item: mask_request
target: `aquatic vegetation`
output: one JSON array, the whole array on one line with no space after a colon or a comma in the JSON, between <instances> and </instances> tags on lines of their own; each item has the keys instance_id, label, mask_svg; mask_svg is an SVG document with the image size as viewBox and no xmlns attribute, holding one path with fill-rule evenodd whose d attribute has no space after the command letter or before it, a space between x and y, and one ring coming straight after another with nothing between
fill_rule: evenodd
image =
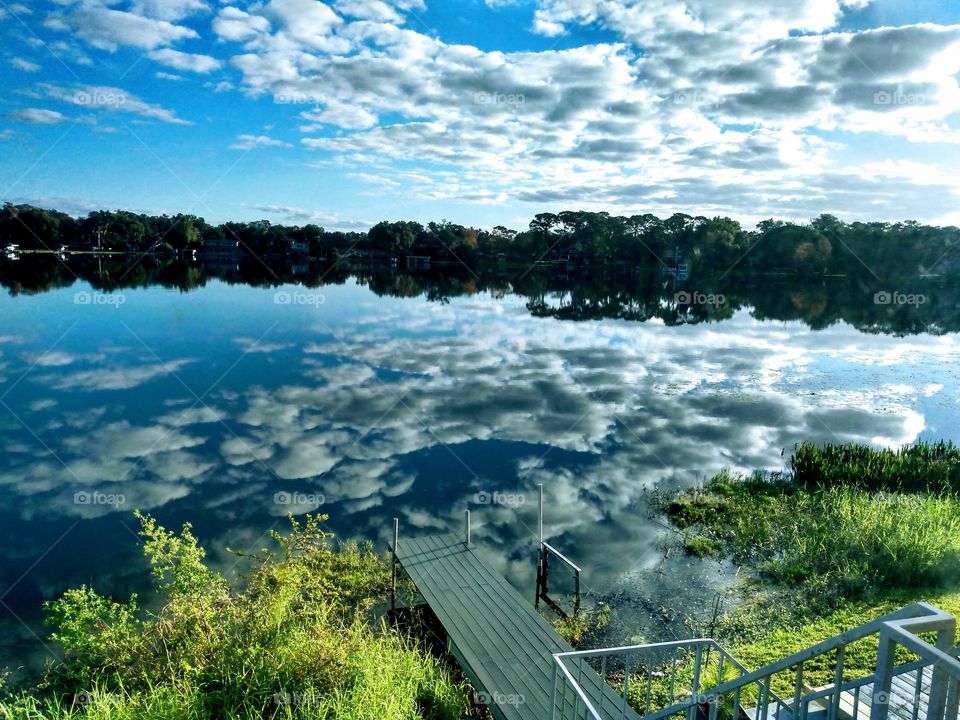
<instances>
[{"instance_id":1,"label":"aquatic vegetation","mask_svg":"<svg viewBox=\"0 0 960 720\"><path fill-rule=\"evenodd\" d=\"M580 612L576 615L554 618L551 623L557 633L568 643L573 647L577 647L589 633L599 631L606 627L610 620L611 609L609 605L601 603L595 609Z\"/></svg>"},{"instance_id":2,"label":"aquatic vegetation","mask_svg":"<svg viewBox=\"0 0 960 720\"><path fill-rule=\"evenodd\" d=\"M944 491L960 492L960 449L950 442L920 443L896 449L875 449L860 444L830 444L819 446L809 443L797 445L791 461L792 474L796 482L809 487L828 487L844 485L863 489L907 492Z\"/></svg>"},{"instance_id":3,"label":"aquatic vegetation","mask_svg":"<svg viewBox=\"0 0 960 720\"><path fill-rule=\"evenodd\" d=\"M698 555L717 544L736 561L753 566L762 577L803 592L809 598L832 607L841 599L867 598L886 590L925 587L947 587L960 580L960 500L950 492L893 493L840 485L807 488L782 477L734 476L725 470L700 489L687 491L666 504L665 510L677 526L685 529L687 551Z\"/></svg>"}]
</instances>

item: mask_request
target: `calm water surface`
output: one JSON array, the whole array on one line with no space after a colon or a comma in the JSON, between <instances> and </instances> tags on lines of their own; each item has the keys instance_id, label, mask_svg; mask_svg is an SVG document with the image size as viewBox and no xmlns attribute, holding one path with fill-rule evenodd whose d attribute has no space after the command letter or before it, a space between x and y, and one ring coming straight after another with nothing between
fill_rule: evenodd
<instances>
[{"instance_id":1,"label":"calm water surface","mask_svg":"<svg viewBox=\"0 0 960 720\"><path fill-rule=\"evenodd\" d=\"M339 536L371 539L383 548L396 515L403 535L461 529L465 507L474 511L474 537L489 559L525 594L533 595L537 483L543 483L548 497L546 531L551 541L584 567L589 596L613 603L619 610L604 642L676 635L683 612L705 609L722 566L681 560L662 573L665 527L649 512L644 498L658 484L689 485L723 467L780 469L793 444L802 440L898 445L922 438L960 440L956 418L960 372L959 335L895 337L864 334L844 324L814 332L799 322L761 322L744 309L722 323L668 327L658 322L573 322L531 317L522 299L479 295L443 303L378 297L353 283L313 290L292 286L264 289L213 282L188 294L161 288L123 291L122 304L104 297L77 305L75 295L92 289L82 284L38 295L0 298L0 664L37 666L56 652L44 644L38 604L81 582L121 598L144 588L147 572L135 540L134 508L151 512L170 527L189 520L219 567L229 574L238 570L226 547L255 551L266 544L265 532L284 526L286 514L322 510Z\"/></svg>"}]
</instances>

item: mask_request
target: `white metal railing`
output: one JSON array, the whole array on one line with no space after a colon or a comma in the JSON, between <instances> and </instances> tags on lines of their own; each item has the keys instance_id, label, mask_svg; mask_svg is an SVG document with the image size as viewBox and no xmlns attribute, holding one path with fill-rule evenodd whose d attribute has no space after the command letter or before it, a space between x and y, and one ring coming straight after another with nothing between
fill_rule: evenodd
<instances>
[{"instance_id":1,"label":"white metal railing","mask_svg":"<svg viewBox=\"0 0 960 720\"><path fill-rule=\"evenodd\" d=\"M903 608L751 672L711 638L556 654L550 709L550 719L622 720L639 712L648 720L684 715L690 720L704 712L710 720L718 720L732 700L730 715L740 717L743 700L756 703L757 710L752 720L807 720L812 706L826 713L826 720L838 720L841 714L841 701L844 693L852 693L854 706L853 720L857 720L861 693L869 687L871 720L888 720L893 699L904 700L892 694L894 677L916 671L918 689L897 710L897 717L906 720L957 720L960 697L960 665L956 650L956 618L923 602ZM844 682L845 651L850 644L877 635L879 642L875 672L867 677ZM832 661L835 681L828 687L811 691L804 683L804 666L813 659ZM608 683L611 657L616 661L615 678L623 696L614 708L603 693L584 690L585 679L598 677ZM771 688L774 678L785 673L791 674L792 699L779 698ZM684 687L677 691L677 661L688 661L693 652L692 680L688 672L684 677ZM915 661L897 666L894 661L899 647L918 657ZM664 683L669 678L665 701L653 703L654 678L662 696ZM929 670L930 684L928 693L922 692L925 670ZM929 644L919 634L936 634L936 645ZM724 668L736 668L736 677L726 680ZM715 649L717 653L715 672L707 663ZM704 684L704 670L717 674ZM637 681L646 685L637 691ZM591 672L584 676L585 664Z\"/></svg>"},{"instance_id":2,"label":"white metal railing","mask_svg":"<svg viewBox=\"0 0 960 720\"><path fill-rule=\"evenodd\" d=\"M593 718L599 720L634 717L638 711L650 720L656 720L688 710L687 717L693 719L696 704L707 704L712 697L704 691L707 672L715 673L720 680L733 671L740 678L749 672L738 660L713 639L701 638L670 642L556 654L552 692L553 701L551 718ZM595 673L606 683L616 686L621 693L615 707L610 694L586 693L581 682L586 668ZM767 686L757 681L754 685L758 698L762 693L767 703L786 708L787 704ZM666 684L666 702L663 708L655 709L654 679ZM686 688L687 679L681 677L683 662L693 658L692 679ZM634 709L627 700L638 679L642 683ZM740 703L741 691L730 694L736 704ZM690 707L677 708L689 699L697 700Z\"/></svg>"}]
</instances>

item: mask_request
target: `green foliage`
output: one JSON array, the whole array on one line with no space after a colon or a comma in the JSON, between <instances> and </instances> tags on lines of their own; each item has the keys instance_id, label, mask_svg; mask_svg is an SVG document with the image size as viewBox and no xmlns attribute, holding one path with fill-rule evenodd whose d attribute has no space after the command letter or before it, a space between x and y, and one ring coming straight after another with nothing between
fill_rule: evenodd
<instances>
[{"instance_id":1,"label":"green foliage","mask_svg":"<svg viewBox=\"0 0 960 720\"><path fill-rule=\"evenodd\" d=\"M887 449L877 450L864 445L848 444L829 444L820 447L806 442L796 447L790 467L797 482L810 487L852 486L869 490L882 490L894 492L951 491L960 493L960 450L949 441L934 443L919 443L895 450Z\"/></svg>"},{"instance_id":2,"label":"green foliage","mask_svg":"<svg viewBox=\"0 0 960 720\"><path fill-rule=\"evenodd\" d=\"M609 624L611 609L609 605L601 603L594 610L588 611L582 611L575 615L554 618L551 623L558 634L573 647L577 647L589 633L600 631Z\"/></svg>"},{"instance_id":3,"label":"green foliage","mask_svg":"<svg viewBox=\"0 0 960 720\"><path fill-rule=\"evenodd\" d=\"M661 507L687 538L709 537L727 555L754 568L766 582L755 588L743 603L721 617L715 634L746 667L758 668L908 604L924 600L955 614L960 612L960 595L956 591L960 573L960 496L954 493L957 451L950 443L922 444L897 451L875 450L860 445L799 446L792 462L793 475L738 475L725 469L701 488L660 499ZM873 636L846 647L845 680L862 677L875 669L878 640ZM804 681L813 687L833 683L834 663L826 656L806 663ZM782 695L792 693L793 674L786 672L772 680L772 689Z\"/></svg>"},{"instance_id":4,"label":"green foliage","mask_svg":"<svg viewBox=\"0 0 960 720\"><path fill-rule=\"evenodd\" d=\"M650 712L666 708L673 702L679 702L687 698L693 685L695 665L695 653L689 652L678 659L675 670L674 690L677 694L671 702L671 663L654 669L648 678L647 668L631 674L628 699L633 707L641 712L646 708L648 683L650 692L649 703ZM721 669L719 652L711 650L704 653L701 668L698 695L711 696L711 690L721 684L738 678L741 674L738 668L725 658ZM734 717L734 693L727 693L719 698L718 711L718 720L729 720ZM758 694L755 686L747 686L741 689L739 699L741 707L749 707L755 704ZM622 688L622 672L612 685L616 688Z\"/></svg>"},{"instance_id":5,"label":"green foliage","mask_svg":"<svg viewBox=\"0 0 960 720\"><path fill-rule=\"evenodd\" d=\"M736 561L753 565L763 577L804 593L806 601L833 607L843 598L868 598L879 592L903 588L944 587L960 579L960 498L948 492L892 493L841 485L805 487L782 476L734 476L723 470L702 489L685 491L662 504L673 522L686 533L685 547L693 554L708 554L720 547Z\"/></svg>"},{"instance_id":6,"label":"green foliage","mask_svg":"<svg viewBox=\"0 0 960 720\"><path fill-rule=\"evenodd\" d=\"M390 578L387 564L366 545L347 543L334 547L331 535L320 528L325 517L308 517L303 525L292 519L290 534L272 533L278 550L247 557L252 569L241 590L231 593L224 578L204 564L204 553L187 525L177 534L166 530L149 517L139 516L145 553L151 566L161 604L157 612L140 615L134 599L121 605L85 587L69 591L46 607L54 638L64 646L64 662L47 677L48 693L12 695L0 703L0 718L210 718L407 718L451 719L461 717L467 705L465 687L437 660L409 638L386 625L369 623L369 609L383 598Z\"/></svg>"},{"instance_id":7,"label":"green foliage","mask_svg":"<svg viewBox=\"0 0 960 720\"><path fill-rule=\"evenodd\" d=\"M718 550L716 542L711 538L705 535L687 535L684 540L684 548L686 553L700 558L708 557L717 553Z\"/></svg>"}]
</instances>

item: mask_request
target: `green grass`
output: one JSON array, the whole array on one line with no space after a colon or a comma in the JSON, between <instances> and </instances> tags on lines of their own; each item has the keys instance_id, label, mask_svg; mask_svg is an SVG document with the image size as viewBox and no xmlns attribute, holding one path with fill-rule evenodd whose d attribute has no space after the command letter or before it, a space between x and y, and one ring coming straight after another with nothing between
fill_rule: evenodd
<instances>
[{"instance_id":1,"label":"green grass","mask_svg":"<svg viewBox=\"0 0 960 720\"><path fill-rule=\"evenodd\" d=\"M946 491L960 492L960 449L950 443L919 443L896 449L874 449L864 445L852 444L827 444L820 447L807 442L797 446L791 461L792 476L797 483L810 487L833 487L842 485L871 490L907 492Z\"/></svg>"},{"instance_id":2,"label":"green grass","mask_svg":"<svg viewBox=\"0 0 960 720\"><path fill-rule=\"evenodd\" d=\"M581 610L576 616L556 617L549 621L557 633L569 644L575 648L592 632L597 632L603 629L609 624L611 612L610 606L602 603L592 610Z\"/></svg>"},{"instance_id":3,"label":"green grass","mask_svg":"<svg viewBox=\"0 0 960 720\"><path fill-rule=\"evenodd\" d=\"M724 555L749 568L754 579L738 586L741 603L720 618L714 634L747 668L755 669L914 602L925 601L960 617L960 451L949 443L913 445L897 451L872 449L859 445L797 446L789 474L743 476L724 470L700 488L660 498L661 508L682 533L682 542L689 555ZM878 641L874 636L847 647L844 679L860 678L874 671ZM806 663L804 681L810 686L833 683L833 658L826 657ZM778 693L791 693L792 675L786 673L772 683ZM689 661L682 672L693 673Z\"/></svg>"},{"instance_id":4,"label":"green grass","mask_svg":"<svg viewBox=\"0 0 960 720\"><path fill-rule=\"evenodd\" d=\"M303 527L291 519L291 534L273 534L278 551L250 557L252 568L241 589L231 592L224 578L209 569L188 525L176 535L143 516L141 535L163 605L155 614L140 611L135 597L121 604L84 587L72 590L46 607L53 639L61 644L65 656L36 689L9 694L0 701L0 718L86 718L119 720L181 718L278 718L448 720L463 717L468 708L467 688L443 661L429 654L408 636L381 623L370 623L370 610L385 594L389 577L388 565L366 545L332 545L330 535L319 530L320 518L308 517Z\"/></svg>"},{"instance_id":5,"label":"green grass","mask_svg":"<svg viewBox=\"0 0 960 720\"><path fill-rule=\"evenodd\" d=\"M707 555L721 549L736 561L753 566L761 576L806 596L830 608L842 599L866 599L891 590L926 587L946 588L960 579L960 500L952 493L894 493L841 486L807 488L783 477L735 476L724 470L700 489L682 492L663 505L674 524L685 531L685 547L693 554Z\"/></svg>"}]
</instances>

